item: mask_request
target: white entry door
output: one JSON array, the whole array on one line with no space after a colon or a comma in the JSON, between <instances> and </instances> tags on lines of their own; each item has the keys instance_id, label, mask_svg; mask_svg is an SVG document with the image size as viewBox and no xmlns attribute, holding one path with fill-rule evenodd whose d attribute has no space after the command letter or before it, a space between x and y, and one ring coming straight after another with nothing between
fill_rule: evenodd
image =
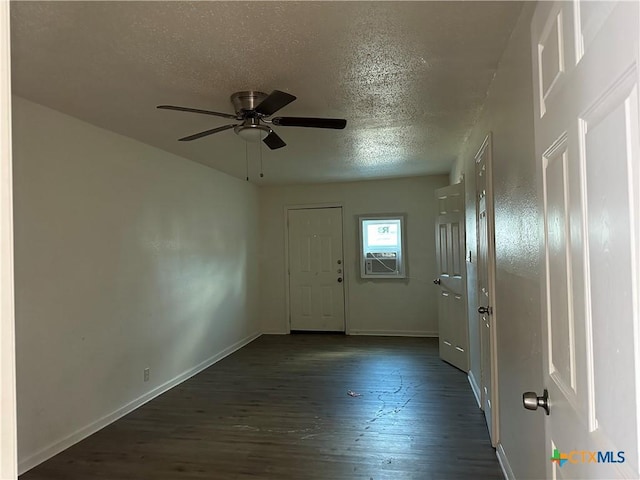
<instances>
[{"instance_id":1,"label":"white entry door","mask_svg":"<svg viewBox=\"0 0 640 480\"><path fill-rule=\"evenodd\" d=\"M288 210L289 281L290 295L290 330L311 331L345 331L344 312L344 267L342 241L342 208L317 208Z\"/></svg>"},{"instance_id":2,"label":"white entry door","mask_svg":"<svg viewBox=\"0 0 640 480\"><path fill-rule=\"evenodd\" d=\"M478 287L477 294L478 314L481 348L481 402L488 428L492 445L496 446L498 442L498 408L497 379L497 340L496 336L494 291L495 277L495 245L494 241L492 180L491 175L491 138L489 134L485 139L475 158L476 186L477 257L477 281Z\"/></svg>"},{"instance_id":3,"label":"white entry door","mask_svg":"<svg viewBox=\"0 0 640 480\"><path fill-rule=\"evenodd\" d=\"M442 359L447 362L466 372L469 368L468 347L468 322L466 312L466 282L465 245L464 183L459 183L436 190L436 198L438 202L438 215L436 223L436 248L438 276L434 281L439 287L439 300L438 304L439 322L439 352Z\"/></svg>"},{"instance_id":4,"label":"white entry door","mask_svg":"<svg viewBox=\"0 0 640 480\"><path fill-rule=\"evenodd\" d=\"M532 24L532 47L534 74L536 155L538 164L540 197L544 214L544 252L546 264L543 279L543 383L537 390L548 389L550 416L536 412L545 423L548 478L611 479L640 479L638 459L640 380L639 282L640 260L640 173L638 95L638 37L639 21L638 2L575 2L539 2Z\"/></svg>"}]
</instances>

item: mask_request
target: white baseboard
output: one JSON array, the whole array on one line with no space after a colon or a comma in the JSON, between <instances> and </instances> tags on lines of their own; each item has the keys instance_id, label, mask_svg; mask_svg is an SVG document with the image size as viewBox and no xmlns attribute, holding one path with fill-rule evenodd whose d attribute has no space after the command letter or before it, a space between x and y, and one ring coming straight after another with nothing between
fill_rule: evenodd
<instances>
[{"instance_id":1,"label":"white baseboard","mask_svg":"<svg viewBox=\"0 0 640 480\"><path fill-rule=\"evenodd\" d=\"M254 333L219 352L201 363L128 403L115 411L101 418L40 450L19 461L18 469L20 475L100 430L160 395L197 374L258 338L262 333Z\"/></svg>"},{"instance_id":2,"label":"white baseboard","mask_svg":"<svg viewBox=\"0 0 640 480\"><path fill-rule=\"evenodd\" d=\"M438 337L438 332L426 331L406 331L384 330L357 330L351 329L347 331L347 334L352 335L385 336L394 336L417 337Z\"/></svg>"},{"instance_id":3,"label":"white baseboard","mask_svg":"<svg viewBox=\"0 0 640 480\"><path fill-rule=\"evenodd\" d=\"M468 375L468 379L473 393L477 402L478 406L478 407L482 409L480 391L480 389L474 376L472 371L469 371Z\"/></svg>"},{"instance_id":4,"label":"white baseboard","mask_svg":"<svg viewBox=\"0 0 640 480\"><path fill-rule=\"evenodd\" d=\"M376 330L348 330L344 333L348 335L377 336L394 336L417 337L437 337L439 336L437 332L421 331L398 331ZM270 331L263 331L262 335L288 335L292 332L277 330ZM315 333L315 331L309 331L309 333Z\"/></svg>"},{"instance_id":5,"label":"white baseboard","mask_svg":"<svg viewBox=\"0 0 640 480\"><path fill-rule=\"evenodd\" d=\"M504 474L505 480L516 480L516 479L505 452L503 448L502 444L498 444L496 450L496 454L500 465Z\"/></svg>"}]
</instances>

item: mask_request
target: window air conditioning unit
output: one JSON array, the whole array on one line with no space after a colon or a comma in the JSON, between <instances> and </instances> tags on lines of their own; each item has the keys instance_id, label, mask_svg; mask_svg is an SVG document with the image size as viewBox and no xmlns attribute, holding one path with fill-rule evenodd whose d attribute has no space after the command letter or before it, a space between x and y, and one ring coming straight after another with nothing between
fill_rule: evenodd
<instances>
[{"instance_id":1,"label":"window air conditioning unit","mask_svg":"<svg viewBox=\"0 0 640 480\"><path fill-rule=\"evenodd\" d=\"M366 273L372 275L383 274L398 275L398 266L397 257L395 252L371 252L366 254L365 267Z\"/></svg>"}]
</instances>

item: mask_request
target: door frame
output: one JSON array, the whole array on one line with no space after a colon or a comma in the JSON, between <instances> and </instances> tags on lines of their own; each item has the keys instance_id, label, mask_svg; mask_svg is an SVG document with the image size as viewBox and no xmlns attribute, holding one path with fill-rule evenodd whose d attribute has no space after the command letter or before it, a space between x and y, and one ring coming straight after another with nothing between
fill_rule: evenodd
<instances>
[{"instance_id":1,"label":"door frame","mask_svg":"<svg viewBox=\"0 0 640 480\"><path fill-rule=\"evenodd\" d=\"M286 326L285 333L290 335L291 331L290 287L289 262L289 234L288 217L289 211L294 210L322 209L327 208L340 208L342 220L342 237L341 241L343 254L343 282L344 302L343 300L345 334L350 334L348 314L349 310L348 305L348 284L349 274L347 266L347 252L345 242L345 233L346 229L345 216L345 209L342 202L337 202L333 203L301 204L285 205L283 210L284 218L284 266L285 288L285 317L284 321Z\"/></svg>"},{"instance_id":2,"label":"door frame","mask_svg":"<svg viewBox=\"0 0 640 480\"><path fill-rule=\"evenodd\" d=\"M490 386L492 402L491 430L493 434L491 442L495 448L500 443L499 426L499 415L498 362L497 341L497 327L496 314L499 310L496 304L496 290L495 219L493 185L493 151L492 132L488 132L481 145L474 156L474 168L477 159L483 152L487 152L485 167L487 232L488 236L487 247L487 280L490 287L489 300L492 311L490 318L492 324L490 342L491 385ZM477 216L477 201L478 195L476 182L474 207L476 211L476 259L478 256L479 238ZM483 409L485 398L484 399L483 379L481 378L480 393L481 407ZM478 340L480 344L481 360L481 376L482 378L482 335L479 335ZM477 323L481 321L476 310L475 314ZM482 325L478 331L482 333ZM478 272L475 277L479 277ZM476 292L478 287L476 282ZM476 177L474 174L474 183Z\"/></svg>"},{"instance_id":3,"label":"door frame","mask_svg":"<svg viewBox=\"0 0 640 480\"><path fill-rule=\"evenodd\" d=\"M0 478L9 480L17 478L17 422L16 399L16 374L14 273L13 240L12 147L11 122L12 122L11 99L10 19L9 14L10 2L0 1L0 73L0 98L2 98L0 116L0 210Z\"/></svg>"}]
</instances>

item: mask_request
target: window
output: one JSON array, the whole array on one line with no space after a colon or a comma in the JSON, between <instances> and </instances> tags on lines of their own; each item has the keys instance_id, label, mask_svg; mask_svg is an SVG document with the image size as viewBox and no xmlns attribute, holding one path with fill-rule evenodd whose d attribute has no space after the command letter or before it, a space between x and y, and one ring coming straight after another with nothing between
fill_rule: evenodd
<instances>
[{"instance_id":1,"label":"window","mask_svg":"<svg viewBox=\"0 0 640 480\"><path fill-rule=\"evenodd\" d=\"M404 233L404 215L380 216L367 215L359 217L361 274L361 278L405 278Z\"/></svg>"}]
</instances>

